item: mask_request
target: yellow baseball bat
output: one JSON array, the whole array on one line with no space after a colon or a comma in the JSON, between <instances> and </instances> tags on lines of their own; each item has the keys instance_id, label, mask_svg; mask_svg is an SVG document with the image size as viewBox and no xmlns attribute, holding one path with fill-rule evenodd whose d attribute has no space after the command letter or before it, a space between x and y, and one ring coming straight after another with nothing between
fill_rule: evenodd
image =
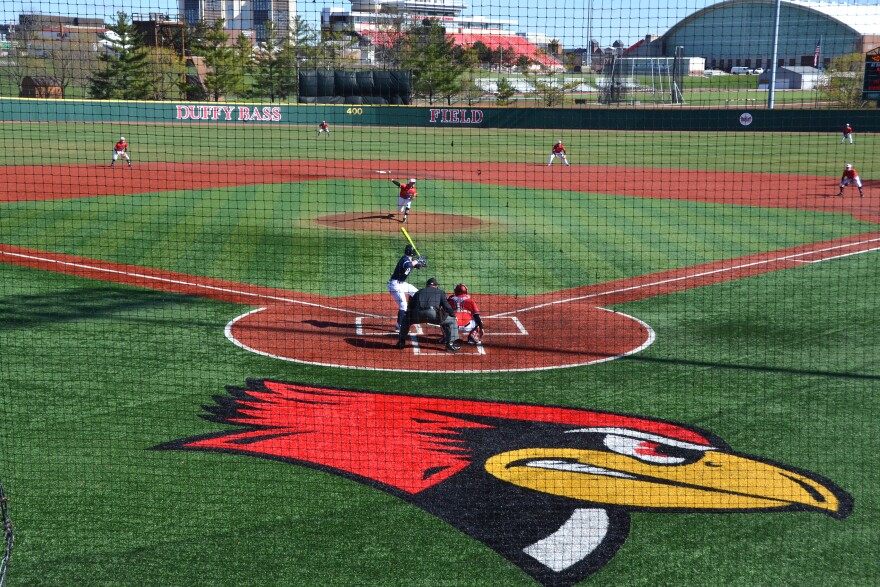
<instances>
[{"instance_id":1,"label":"yellow baseball bat","mask_svg":"<svg viewBox=\"0 0 880 587\"><path fill-rule=\"evenodd\" d=\"M413 248L415 251L417 256L421 256L417 248L409 234L405 228L406 227L400 226L400 230L403 234L409 243Z\"/></svg>"}]
</instances>

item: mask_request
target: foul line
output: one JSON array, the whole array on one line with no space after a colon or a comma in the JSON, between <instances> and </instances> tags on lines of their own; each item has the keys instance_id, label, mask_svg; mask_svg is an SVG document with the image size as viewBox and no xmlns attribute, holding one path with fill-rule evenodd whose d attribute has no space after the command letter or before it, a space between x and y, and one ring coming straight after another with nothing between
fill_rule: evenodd
<instances>
[{"instance_id":1,"label":"foul line","mask_svg":"<svg viewBox=\"0 0 880 587\"><path fill-rule=\"evenodd\" d=\"M0 250L0 255L16 257L97 272L120 275L128 277L201 289L223 293L249 297L265 300L283 302L365 316L384 319L384 315L370 314L359 311L349 310L331 306L282 297L229 288L196 283L177 279L165 278L142 273L131 272L80 263L58 260L40 256L9 252Z\"/></svg>"},{"instance_id":2,"label":"foul line","mask_svg":"<svg viewBox=\"0 0 880 587\"><path fill-rule=\"evenodd\" d=\"M558 300L497 314L489 317L500 317L556 305L566 304L583 300L606 296L683 281L695 279L715 274L734 271L755 266L789 260L796 260L800 262L815 263L846 257L873 251L880 250L878 247L810 261L801 261L795 258L876 242L880 242L880 238L866 240L788 255L707 271L690 275L659 280L637 285L596 293L579 296L564 300Z\"/></svg>"}]
</instances>

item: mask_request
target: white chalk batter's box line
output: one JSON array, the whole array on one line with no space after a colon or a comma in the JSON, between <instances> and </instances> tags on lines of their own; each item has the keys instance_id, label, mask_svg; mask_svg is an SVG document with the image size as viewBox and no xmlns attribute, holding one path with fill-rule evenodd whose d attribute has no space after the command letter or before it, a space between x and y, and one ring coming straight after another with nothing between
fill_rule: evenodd
<instances>
[{"instance_id":1,"label":"white chalk batter's box line","mask_svg":"<svg viewBox=\"0 0 880 587\"><path fill-rule=\"evenodd\" d=\"M388 336L387 326L388 322L384 319L380 322L371 317L358 316L354 318L355 331L358 336ZM500 336L527 336L530 334L519 319L515 316L504 316L499 318L483 318L483 322L495 322L510 323L514 326L514 331L504 332L499 332L497 327L493 327L492 331L484 333L484 337L489 336L495 337ZM416 324L412 327L419 329L421 325ZM500 327L504 330L504 325ZM373 331L367 331L368 328Z\"/></svg>"},{"instance_id":2,"label":"white chalk batter's box line","mask_svg":"<svg viewBox=\"0 0 880 587\"><path fill-rule=\"evenodd\" d=\"M515 331L509 332L500 332L494 331L490 333L484 333L484 337L490 335L494 337L499 336L526 336L529 334L527 330L518 318L514 316L509 316L498 319L484 319L484 322L490 320L494 322L510 322L513 326ZM420 345L417 336L426 335L426 331L422 328L422 324L413 324L414 332L409 335L413 354L421 356L444 355L446 351L440 352L423 350ZM354 319L355 325L355 331L358 336L380 336L385 337L390 334L386 330L378 330L374 332L367 332L364 327L364 323L365 317L359 316ZM482 343L478 343L477 345L473 345L479 355L487 355L486 350ZM429 325L433 328L440 328L436 325ZM371 322L374 321L370 318L365 318Z\"/></svg>"}]
</instances>

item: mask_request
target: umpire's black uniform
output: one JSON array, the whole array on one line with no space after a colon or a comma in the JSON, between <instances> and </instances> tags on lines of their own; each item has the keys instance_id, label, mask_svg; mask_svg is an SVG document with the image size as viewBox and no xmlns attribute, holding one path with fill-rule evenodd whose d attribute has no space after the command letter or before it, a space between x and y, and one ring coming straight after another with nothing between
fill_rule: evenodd
<instances>
[{"instance_id":1,"label":"umpire's black uniform","mask_svg":"<svg viewBox=\"0 0 880 587\"><path fill-rule=\"evenodd\" d=\"M419 290L410 298L406 315L401 325L397 348L404 348L411 324L428 323L440 325L443 335L443 340L446 344L445 350L450 351L459 350L459 346L454 343L455 338L453 336L457 329L457 322L454 308L449 303L446 293L440 289L437 280L433 277L426 281L426 287Z\"/></svg>"}]
</instances>

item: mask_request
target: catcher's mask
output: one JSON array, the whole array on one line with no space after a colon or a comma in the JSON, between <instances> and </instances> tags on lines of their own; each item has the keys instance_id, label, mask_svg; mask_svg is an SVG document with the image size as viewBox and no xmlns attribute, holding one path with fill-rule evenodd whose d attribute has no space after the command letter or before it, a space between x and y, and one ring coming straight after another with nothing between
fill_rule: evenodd
<instances>
[{"instance_id":1,"label":"catcher's mask","mask_svg":"<svg viewBox=\"0 0 880 587\"><path fill-rule=\"evenodd\" d=\"M468 290L466 285L462 283L458 283L460 284L455 285L454 292L456 295L460 295L467 294Z\"/></svg>"}]
</instances>

